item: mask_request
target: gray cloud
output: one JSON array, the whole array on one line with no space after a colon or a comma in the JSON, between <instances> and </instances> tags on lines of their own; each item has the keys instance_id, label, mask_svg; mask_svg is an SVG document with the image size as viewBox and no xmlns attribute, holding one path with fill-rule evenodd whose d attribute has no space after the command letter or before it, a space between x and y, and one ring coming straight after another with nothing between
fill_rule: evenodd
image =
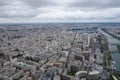
<instances>
[{"instance_id":1,"label":"gray cloud","mask_svg":"<svg viewBox=\"0 0 120 80\"><path fill-rule=\"evenodd\" d=\"M32 7L38 8L39 7L43 7L56 6L58 5L56 1L54 0L23 0L25 3Z\"/></svg>"},{"instance_id":2,"label":"gray cloud","mask_svg":"<svg viewBox=\"0 0 120 80\"><path fill-rule=\"evenodd\" d=\"M7 5L9 5L10 1L11 0L0 0L0 7Z\"/></svg>"},{"instance_id":3,"label":"gray cloud","mask_svg":"<svg viewBox=\"0 0 120 80\"><path fill-rule=\"evenodd\" d=\"M118 0L77 0L67 5L70 7L77 7L88 8L92 8L90 7L95 8L107 8L120 7L120 1Z\"/></svg>"},{"instance_id":4,"label":"gray cloud","mask_svg":"<svg viewBox=\"0 0 120 80\"><path fill-rule=\"evenodd\" d=\"M96 21L102 20L107 21L112 20L114 21L120 19L120 15L119 17L120 11L120 1L118 0L4 0L0 0L0 22L5 22L5 19L7 22L11 22L11 20L14 20L16 22L29 21L27 22L31 21L35 22L36 21L55 21L89 21L93 20Z\"/></svg>"}]
</instances>

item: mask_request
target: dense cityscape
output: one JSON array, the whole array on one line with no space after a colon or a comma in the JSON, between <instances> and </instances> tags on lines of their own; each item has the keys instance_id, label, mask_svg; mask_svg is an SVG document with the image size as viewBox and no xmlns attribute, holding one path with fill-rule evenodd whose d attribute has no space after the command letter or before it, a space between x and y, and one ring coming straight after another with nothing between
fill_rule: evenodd
<instances>
[{"instance_id":1,"label":"dense cityscape","mask_svg":"<svg viewBox=\"0 0 120 80\"><path fill-rule=\"evenodd\" d=\"M12 24L0 24L0 80L120 80L120 23L35 23L31 24L25 23L23 24L19 23L14 24L10 23Z\"/></svg>"}]
</instances>

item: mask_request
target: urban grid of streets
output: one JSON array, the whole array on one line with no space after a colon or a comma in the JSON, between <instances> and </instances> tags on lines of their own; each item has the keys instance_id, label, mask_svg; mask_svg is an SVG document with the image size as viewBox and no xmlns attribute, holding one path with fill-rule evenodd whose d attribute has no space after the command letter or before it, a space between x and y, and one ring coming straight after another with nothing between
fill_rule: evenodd
<instances>
[{"instance_id":1,"label":"urban grid of streets","mask_svg":"<svg viewBox=\"0 0 120 80\"><path fill-rule=\"evenodd\" d=\"M77 24L67 23L53 23L47 24L0 24L0 80L119 80L120 66L120 58L119 60L120 54L120 24L97 24L93 23L91 24L87 23L82 24L76 23Z\"/></svg>"}]
</instances>

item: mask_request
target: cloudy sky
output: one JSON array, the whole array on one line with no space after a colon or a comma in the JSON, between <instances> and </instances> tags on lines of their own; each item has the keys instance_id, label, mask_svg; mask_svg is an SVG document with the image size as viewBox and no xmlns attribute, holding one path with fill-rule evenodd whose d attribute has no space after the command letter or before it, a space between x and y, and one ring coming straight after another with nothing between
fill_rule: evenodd
<instances>
[{"instance_id":1,"label":"cloudy sky","mask_svg":"<svg viewBox=\"0 0 120 80\"><path fill-rule=\"evenodd\" d=\"M0 0L0 23L19 22L112 22L119 22L120 20L120 0Z\"/></svg>"}]
</instances>

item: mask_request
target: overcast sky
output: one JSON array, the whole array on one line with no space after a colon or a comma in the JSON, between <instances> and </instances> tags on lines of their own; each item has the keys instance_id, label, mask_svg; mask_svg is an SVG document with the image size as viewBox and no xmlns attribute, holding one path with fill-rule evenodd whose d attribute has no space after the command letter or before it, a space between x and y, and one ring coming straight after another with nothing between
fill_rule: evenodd
<instances>
[{"instance_id":1,"label":"overcast sky","mask_svg":"<svg viewBox=\"0 0 120 80\"><path fill-rule=\"evenodd\" d=\"M17 22L52 22L112 22L119 22L120 20L120 0L0 0L0 23Z\"/></svg>"}]
</instances>

